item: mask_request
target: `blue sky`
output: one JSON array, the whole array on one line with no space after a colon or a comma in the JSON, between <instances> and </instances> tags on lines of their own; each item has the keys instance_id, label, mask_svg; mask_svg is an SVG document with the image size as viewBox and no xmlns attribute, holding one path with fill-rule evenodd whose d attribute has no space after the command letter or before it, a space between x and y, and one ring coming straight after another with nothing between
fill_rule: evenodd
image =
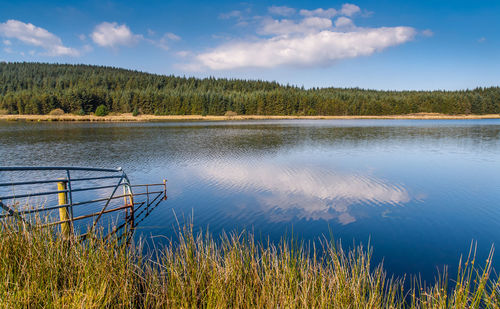
<instances>
[{"instance_id":1,"label":"blue sky","mask_svg":"<svg viewBox=\"0 0 500 309\"><path fill-rule=\"evenodd\" d=\"M28 61L93 64L120 67L156 73L203 77L210 76L236 78L273 80L308 87L356 87L378 89L460 89L500 85L500 1L388 1L270 1L248 2L222 1L79 1L10 1L0 0L0 61Z\"/></svg>"}]
</instances>

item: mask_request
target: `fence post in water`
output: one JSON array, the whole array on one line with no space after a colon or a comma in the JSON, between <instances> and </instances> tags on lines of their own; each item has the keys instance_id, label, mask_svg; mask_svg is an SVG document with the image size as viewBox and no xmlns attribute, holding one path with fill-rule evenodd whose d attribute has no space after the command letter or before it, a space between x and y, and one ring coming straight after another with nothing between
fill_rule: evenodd
<instances>
[{"instance_id":1,"label":"fence post in water","mask_svg":"<svg viewBox=\"0 0 500 309\"><path fill-rule=\"evenodd\" d=\"M70 219L68 208L67 206L65 207L60 207L59 210L60 221L67 221L60 224L63 237L69 237L71 233L71 225L69 221ZM60 206L69 204L68 203L67 192L67 180L63 180L59 182L58 183L58 191L65 191L63 192L59 192L58 195L58 201Z\"/></svg>"},{"instance_id":2,"label":"fence post in water","mask_svg":"<svg viewBox=\"0 0 500 309\"><path fill-rule=\"evenodd\" d=\"M164 194L164 200L167 200L166 188L166 184L167 180L165 179L163 179Z\"/></svg>"}]
</instances>

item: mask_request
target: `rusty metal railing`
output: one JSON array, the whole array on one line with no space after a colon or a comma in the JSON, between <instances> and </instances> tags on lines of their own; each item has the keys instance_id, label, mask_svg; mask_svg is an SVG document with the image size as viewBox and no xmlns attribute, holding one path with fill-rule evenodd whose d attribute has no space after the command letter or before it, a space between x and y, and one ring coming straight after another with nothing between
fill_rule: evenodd
<instances>
[{"instance_id":1,"label":"rusty metal railing","mask_svg":"<svg viewBox=\"0 0 500 309\"><path fill-rule=\"evenodd\" d=\"M121 168L113 169L78 167L0 167L0 220L10 217L17 218L29 226L35 222L43 227L60 226L63 234L75 233L75 222L87 219L93 219L91 224L79 225L79 237L84 237L93 231L100 222L103 216L120 211L124 213L123 223L115 225L107 236L114 234L126 225L132 229L136 226L134 221L147 210L156 207L161 201L166 200L166 179L161 183L132 185L125 172ZM47 214L43 224L38 221L33 220L33 216L41 217L43 213ZM46 199L43 201L33 201L34 197ZM51 212L58 210L59 218ZM124 188L121 193L119 187Z\"/></svg>"}]
</instances>

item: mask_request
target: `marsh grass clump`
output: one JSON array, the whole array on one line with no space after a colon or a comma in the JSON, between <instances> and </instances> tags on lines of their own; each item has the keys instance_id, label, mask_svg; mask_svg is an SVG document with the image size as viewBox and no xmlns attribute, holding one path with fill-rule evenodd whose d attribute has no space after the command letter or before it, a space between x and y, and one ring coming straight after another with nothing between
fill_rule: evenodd
<instances>
[{"instance_id":1,"label":"marsh grass clump","mask_svg":"<svg viewBox=\"0 0 500 309\"><path fill-rule=\"evenodd\" d=\"M444 308L499 308L499 281L491 279L491 254L483 269L474 267L474 253L460 268L456 286L450 288L445 274L432 287L424 287L415 282L414 287L404 290L404 279L387 278L382 265L371 265L371 249L360 246L350 251L345 251L331 241L323 240L321 250L284 240L276 245L256 242L250 233L232 233L215 240L208 232L193 233L192 225L185 226L162 248L146 255L140 244L125 246L115 240L105 241L97 234L83 242L64 239L48 229L27 229L22 224L7 222L0 229L0 307L11 308L39 307L96 308L108 307L141 308Z\"/></svg>"},{"instance_id":2,"label":"marsh grass clump","mask_svg":"<svg viewBox=\"0 0 500 309\"><path fill-rule=\"evenodd\" d=\"M224 116L229 117L233 117L239 115L235 112L230 110L228 112L227 110L225 114L224 115Z\"/></svg>"},{"instance_id":3,"label":"marsh grass clump","mask_svg":"<svg viewBox=\"0 0 500 309\"><path fill-rule=\"evenodd\" d=\"M57 108L50 111L49 115L54 116L58 116L63 115L65 114L64 110L61 109L61 108Z\"/></svg>"}]
</instances>

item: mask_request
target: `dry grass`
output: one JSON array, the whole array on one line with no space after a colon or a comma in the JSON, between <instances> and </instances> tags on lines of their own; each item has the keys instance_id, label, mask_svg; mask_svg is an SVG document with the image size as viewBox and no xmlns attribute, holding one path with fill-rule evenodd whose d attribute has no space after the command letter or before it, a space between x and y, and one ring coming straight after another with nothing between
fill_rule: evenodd
<instances>
[{"instance_id":1,"label":"dry grass","mask_svg":"<svg viewBox=\"0 0 500 309\"><path fill-rule=\"evenodd\" d=\"M238 115L236 112L232 111L227 111L224 115L224 116L229 117L233 117Z\"/></svg>"},{"instance_id":2,"label":"dry grass","mask_svg":"<svg viewBox=\"0 0 500 309\"><path fill-rule=\"evenodd\" d=\"M57 116L51 115L0 115L0 120L4 120L15 121L19 120L30 121L104 121L127 122L133 122L137 121L141 122L154 121L215 121L238 120L256 120L279 119L307 119L311 120L318 119L500 119L500 114L482 115L447 115L441 114L425 113L402 115L372 116L274 116L252 115L220 116L184 115L140 115L134 116L130 113L124 114L116 114L100 117L93 115L87 115L81 116L77 115L67 114Z\"/></svg>"},{"instance_id":3,"label":"dry grass","mask_svg":"<svg viewBox=\"0 0 500 309\"><path fill-rule=\"evenodd\" d=\"M65 114L65 113L62 109L58 108L56 109L55 109L51 111L50 111L49 115L52 116L60 116Z\"/></svg>"},{"instance_id":4,"label":"dry grass","mask_svg":"<svg viewBox=\"0 0 500 309\"><path fill-rule=\"evenodd\" d=\"M143 256L141 248L120 246L117 242L108 243L96 237L81 243L70 243L46 229L27 232L14 223L9 223L0 230L0 306L6 308L102 308L106 307L149 308L500 308L500 283L491 279L491 256L482 269L474 266L474 254L460 267L457 287L448 288L446 275L432 287L403 288L403 280L387 278L382 266L371 265L371 251L362 247L346 252L336 247L329 241L323 241L323 255L305 253L316 250L283 240L278 246L257 243L249 233L227 235L216 241L208 233L195 235L190 227L180 229L177 237L155 255Z\"/></svg>"}]
</instances>

